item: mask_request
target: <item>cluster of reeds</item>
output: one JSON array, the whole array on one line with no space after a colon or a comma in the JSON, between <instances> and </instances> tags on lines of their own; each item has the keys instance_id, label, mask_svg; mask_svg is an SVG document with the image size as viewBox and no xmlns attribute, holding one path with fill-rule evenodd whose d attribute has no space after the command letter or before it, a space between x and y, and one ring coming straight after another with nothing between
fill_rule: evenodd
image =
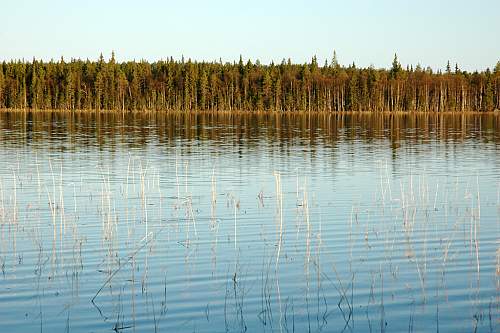
<instances>
[{"instance_id":1,"label":"cluster of reeds","mask_svg":"<svg viewBox=\"0 0 500 333\"><path fill-rule=\"evenodd\" d=\"M281 172L274 171L274 191L264 188L254 195L254 202L242 202L252 196L240 196L217 178L217 169L213 168L207 184L210 193L192 194L189 163L181 160L176 152L172 167L173 179L165 179L159 167L139 157L129 156L126 172L121 173L104 164L96 167L94 183L87 185L86 174L68 174L63 161L48 159L45 166L36 159L36 170L28 176L17 164L0 178L0 225L1 231L0 264L4 277L24 258L17 251L17 237L30 238L38 251L36 263L38 317L43 327L45 291L49 286L71 290L73 304L80 302L81 274L90 270L99 272L91 302L104 320L112 322L116 331L136 326L137 306L147 306L154 330L159 330L168 313L169 266L156 267L166 248L179 255L179 248L185 249L184 264L189 275L208 244L212 260L212 282L220 302L207 302L204 312L207 322L213 320L222 306L226 330L247 331L252 324L247 298L250 293L260 292L260 311L257 316L261 325L281 331L294 331L298 325L310 331L328 329L339 325L330 318L341 318L341 330L367 329L385 331L390 322L390 303L400 295L394 295L395 286L403 287L409 310L408 327L411 332L416 324L416 307L434 304L437 325L447 293L451 265L457 265L458 256L467 255L473 268L469 273L471 308L474 312L473 328L479 328L498 303L498 298L487 305L481 292L488 270L482 269L483 251L481 247L481 191L478 177L462 186L446 179L435 179L423 172L394 180L383 162L379 169L378 188L371 202L353 203L350 208L325 206L320 194L310 190L308 177L286 176ZM258 259L246 253L247 239L243 205L260 211L265 216L259 243L255 240L251 247ZM88 242L89 233L98 230L100 239L99 262L90 267L84 265L86 255L95 242ZM283 274L296 265L303 267L303 276L296 277L299 292L291 293L289 282L283 290ZM500 289L500 250L496 249L495 284ZM345 235L339 251L333 235L337 227ZM294 178L295 189L287 193L285 185ZM66 307L68 327L71 323L71 303ZM261 265L261 273L253 273L256 259ZM162 292L158 294L158 277L162 276ZM98 229L84 225L99 222ZM46 243L47 235L51 236L50 251ZM227 199L225 207L218 198L223 196ZM105 298L110 299L112 306L100 300ZM368 290L367 299L360 296ZM88 215L98 220L85 220Z\"/></svg>"}]
</instances>

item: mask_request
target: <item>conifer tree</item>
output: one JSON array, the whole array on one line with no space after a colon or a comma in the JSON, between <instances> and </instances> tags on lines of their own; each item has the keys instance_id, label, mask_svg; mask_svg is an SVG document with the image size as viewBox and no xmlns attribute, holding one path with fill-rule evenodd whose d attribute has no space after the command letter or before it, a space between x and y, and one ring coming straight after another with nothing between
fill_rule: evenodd
<instances>
[{"instance_id":1,"label":"conifer tree","mask_svg":"<svg viewBox=\"0 0 500 333\"><path fill-rule=\"evenodd\" d=\"M401 65L398 60L397 54L395 54L394 57L392 64L391 71L390 70L391 76L391 77L395 78L401 71L402 69Z\"/></svg>"},{"instance_id":2,"label":"conifer tree","mask_svg":"<svg viewBox=\"0 0 500 333\"><path fill-rule=\"evenodd\" d=\"M334 50L332 59L331 63L331 67L335 70L338 70L340 66L338 61L336 51Z\"/></svg>"},{"instance_id":3,"label":"conifer tree","mask_svg":"<svg viewBox=\"0 0 500 333\"><path fill-rule=\"evenodd\" d=\"M101 54L96 61L73 59L68 63L63 57L58 61L13 61L0 63L0 108L62 109L73 110L79 109L148 110L223 110L242 109L246 110L335 111L364 110L368 111L403 110L441 111L445 109L461 111L489 111L500 108L500 61L495 65L493 70L471 73L459 69L456 63L453 76L448 61L445 76L439 71L435 74L429 66L424 70L420 65L401 67L396 54L390 69L358 68L354 63L347 67L340 66L335 50L332 60L320 68L315 56L306 64L294 64L290 59L284 60L278 65L272 63L267 65L247 60L245 64L241 55L238 62L226 63L217 62L201 63L190 61L175 61L171 56L168 60L151 63L144 61L116 62L114 52L108 62Z\"/></svg>"}]
</instances>

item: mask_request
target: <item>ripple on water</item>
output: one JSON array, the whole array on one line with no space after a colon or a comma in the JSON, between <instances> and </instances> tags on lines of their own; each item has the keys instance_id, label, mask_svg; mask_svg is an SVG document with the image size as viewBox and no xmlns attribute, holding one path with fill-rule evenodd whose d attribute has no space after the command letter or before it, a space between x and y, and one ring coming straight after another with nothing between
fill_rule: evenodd
<instances>
[{"instance_id":1,"label":"ripple on water","mask_svg":"<svg viewBox=\"0 0 500 333\"><path fill-rule=\"evenodd\" d=\"M499 117L494 115L339 115L319 116L281 115L279 124L259 114L218 115L158 114L90 114L33 112L29 129L21 113L0 116L0 321L5 332L39 331L107 332L114 330L201 332L228 331L409 331L498 331L499 239Z\"/></svg>"}]
</instances>

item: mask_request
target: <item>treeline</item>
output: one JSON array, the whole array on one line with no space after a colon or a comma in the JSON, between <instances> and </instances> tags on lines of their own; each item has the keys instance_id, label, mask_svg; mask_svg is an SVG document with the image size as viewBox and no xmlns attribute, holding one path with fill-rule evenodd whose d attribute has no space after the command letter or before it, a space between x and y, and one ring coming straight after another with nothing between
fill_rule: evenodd
<instances>
[{"instance_id":1,"label":"treeline","mask_svg":"<svg viewBox=\"0 0 500 333\"><path fill-rule=\"evenodd\" d=\"M143 61L117 63L113 54L110 60L106 61L101 54L99 61L65 60L45 62L36 60L4 62L0 64L0 108L30 109L99 110L268 110L281 111L481 111L500 109L500 61L494 69L470 73L448 64L445 71L433 72L431 68L412 67L402 68L396 55L390 69L358 68L353 64L347 67L339 65L335 53L332 61L319 65L315 56L308 64L295 64L285 60L280 64L265 65L241 60L235 63L179 61L169 60L150 63Z\"/></svg>"}]
</instances>

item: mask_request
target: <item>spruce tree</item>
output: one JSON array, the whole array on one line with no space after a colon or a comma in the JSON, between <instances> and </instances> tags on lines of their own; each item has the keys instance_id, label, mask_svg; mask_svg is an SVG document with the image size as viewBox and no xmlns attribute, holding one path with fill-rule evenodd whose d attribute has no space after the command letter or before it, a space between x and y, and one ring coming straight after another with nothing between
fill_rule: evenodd
<instances>
[{"instance_id":1,"label":"spruce tree","mask_svg":"<svg viewBox=\"0 0 500 333\"><path fill-rule=\"evenodd\" d=\"M338 70L340 66L338 62L336 51L334 50L332 59L331 63L331 67L336 70Z\"/></svg>"},{"instance_id":2,"label":"spruce tree","mask_svg":"<svg viewBox=\"0 0 500 333\"><path fill-rule=\"evenodd\" d=\"M402 67L398 60L397 54L395 54L394 57L392 64L391 71L390 69L391 77L394 78L402 71Z\"/></svg>"}]
</instances>

